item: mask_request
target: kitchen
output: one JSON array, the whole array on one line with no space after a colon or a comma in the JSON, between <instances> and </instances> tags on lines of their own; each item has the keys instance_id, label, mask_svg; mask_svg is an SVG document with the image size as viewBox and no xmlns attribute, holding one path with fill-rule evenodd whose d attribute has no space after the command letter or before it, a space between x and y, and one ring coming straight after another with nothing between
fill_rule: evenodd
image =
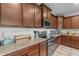
<instances>
[{"instance_id":1,"label":"kitchen","mask_svg":"<svg viewBox=\"0 0 79 59\"><path fill-rule=\"evenodd\" d=\"M77 8L78 6L72 3L66 4L68 3L61 4L63 3L57 4L59 3L0 3L0 55L5 56L52 56L63 55L67 56L66 55L70 56L75 55L79 55L79 49L78 51L79 47L79 42L78 38L79 40L78 34L79 36L79 19L78 21L79 15L76 14L79 12L76 10L77 12L77 13L72 14L71 16L69 15L62 15L64 14L68 11L69 14L69 11L65 8L67 8L71 11L72 10L73 12L75 9L79 9ZM59 9L63 9L58 11L60 12L65 9L66 9L65 12L62 12L61 14L56 11L60 8L56 8L59 7L61 8ZM73 8L71 9L70 7L72 7ZM68 50L67 51L67 52L64 51ZM74 9L74 10L73 10L72 9L75 8ZM67 48L69 49L64 49ZM54 9L55 7L55 11ZM56 12L58 13L55 13Z\"/></svg>"}]
</instances>

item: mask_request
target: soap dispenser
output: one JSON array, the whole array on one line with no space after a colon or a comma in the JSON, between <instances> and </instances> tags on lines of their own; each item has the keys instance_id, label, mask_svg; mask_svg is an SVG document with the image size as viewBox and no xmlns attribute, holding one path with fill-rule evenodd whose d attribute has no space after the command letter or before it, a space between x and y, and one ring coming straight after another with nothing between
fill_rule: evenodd
<instances>
[{"instance_id":1,"label":"soap dispenser","mask_svg":"<svg viewBox=\"0 0 79 59\"><path fill-rule=\"evenodd\" d=\"M39 31L34 31L34 39L38 39L39 33Z\"/></svg>"}]
</instances>

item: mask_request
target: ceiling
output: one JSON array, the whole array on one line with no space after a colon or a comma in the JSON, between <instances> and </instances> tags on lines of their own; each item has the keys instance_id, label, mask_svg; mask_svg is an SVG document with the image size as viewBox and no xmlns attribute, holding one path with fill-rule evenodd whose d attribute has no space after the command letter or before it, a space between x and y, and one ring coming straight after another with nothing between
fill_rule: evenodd
<instances>
[{"instance_id":1,"label":"ceiling","mask_svg":"<svg viewBox=\"0 0 79 59\"><path fill-rule=\"evenodd\" d=\"M76 13L79 15L79 4L69 3L44 3L47 5L52 9L52 13L57 16L64 16L73 14L73 16L75 12Z\"/></svg>"}]
</instances>

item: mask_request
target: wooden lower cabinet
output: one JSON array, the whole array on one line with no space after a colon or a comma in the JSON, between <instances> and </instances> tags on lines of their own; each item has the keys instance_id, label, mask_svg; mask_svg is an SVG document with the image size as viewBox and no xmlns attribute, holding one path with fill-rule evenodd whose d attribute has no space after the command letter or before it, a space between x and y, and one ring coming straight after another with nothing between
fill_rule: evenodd
<instances>
[{"instance_id":1,"label":"wooden lower cabinet","mask_svg":"<svg viewBox=\"0 0 79 59\"><path fill-rule=\"evenodd\" d=\"M46 41L42 42L40 44L40 56L46 56L48 52L47 53L48 49L47 51L47 45Z\"/></svg>"},{"instance_id":2,"label":"wooden lower cabinet","mask_svg":"<svg viewBox=\"0 0 79 59\"><path fill-rule=\"evenodd\" d=\"M47 48L46 41L40 43L27 47L28 48L24 48L20 50L16 51L6 55L4 56L46 56L47 54Z\"/></svg>"},{"instance_id":3,"label":"wooden lower cabinet","mask_svg":"<svg viewBox=\"0 0 79 59\"><path fill-rule=\"evenodd\" d=\"M62 44L61 42L62 45L70 47L70 43L71 37L69 36L63 36L62 35L61 40Z\"/></svg>"},{"instance_id":4,"label":"wooden lower cabinet","mask_svg":"<svg viewBox=\"0 0 79 59\"><path fill-rule=\"evenodd\" d=\"M62 35L62 36L60 36L60 38L56 38L55 43L57 43L57 44L61 44L61 45L67 46L73 48L79 49L79 36L66 36L66 35ZM61 38L61 39L60 39Z\"/></svg>"},{"instance_id":5,"label":"wooden lower cabinet","mask_svg":"<svg viewBox=\"0 0 79 59\"><path fill-rule=\"evenodd\" d=\"M62 39L62 45L70 47L79 49L79 36L63 36Z\"/></svg>"},{"instance_id":6,"label":"wooden lower cabinet","mask_svg":"<svg viewBox=\"0 0 79 59\"><path fill-rule=\"evenodd\" d=\"M36 49L26 54L26 56L39 56L40 54L39 53L39 49Z\"/></svg>"},{"instance_id":7,"label":"wooden lower cabinet","mask_svg":"<svg viewBox=\"0 0 79 59\"><path fill-rule=\"evenodd\" d=\"M62 36L57 37L55 41L55 43L59 44L70 47L70 36L60 35Z\"/></svg>"},{"instance_id":8,"label":"wooden lower cabinet","mask_svg":"<svg viewBox=\"0 0 79 59\"><path fill-rule=\"evenodd\" d=\"M38 54L39 55L39 44L35 44L35 45L33 45L26 48L23 48L24 49L19 50L9 54L7 54L7 56L28 56L30 55L33 56L34 54L36 56L35 54ZM38 50L38 51L37 51ZM38 53L37 53L38 52Z\"/></svg>"},{"instance_id":9,"label":"wooden lower cabinet","mask_svg":"<svg viewBox=\"0 0 79 59\"><path fill-rule=\"evenodd\" d=\"M71 46L72 48L76 48L79 49L79 36L72 36L71 39Z\"/></svg>"},{"instance_id":10,"label":"wooden lower cabinet","mask_svg":"<svg viewBox=\"0 0 79 59\"><path fill-rule=\"evenodd\" d=\"M54 43L59 44L61 44L61 36L57 37L56 38L55 40Z\"/></svg>"},{"instance_id":11,"label":"wooden lower cabinet","mask_svg":"<svg viewBox=\"0 0 79 59\"><path fill-rule=\"evenodd\" d=\"M47 50L46 46L41 46L40 49L40 56L46 56L47 54Z\"/></svg>"},{"instance_id":12,"label":"wooden lower cabinet","mask_svg":"<svg viewBox=\"0 0 79 59\"><path fill-rule=\"evenodd\" d=\"M70 41L71 37L69 36L62 35L58 37L57 36L55 43L59 44L70 47Z\"/></svg>"}]
</instances>

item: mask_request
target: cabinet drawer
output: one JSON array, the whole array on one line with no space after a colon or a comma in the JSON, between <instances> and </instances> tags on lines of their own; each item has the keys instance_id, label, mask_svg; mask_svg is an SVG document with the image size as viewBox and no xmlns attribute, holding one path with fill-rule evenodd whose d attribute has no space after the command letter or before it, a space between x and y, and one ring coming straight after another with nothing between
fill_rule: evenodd
<instances>
[{"instance_id":1,"label":"cabinet drawer","mask_svg":"<svg viewBox=\"0 0 79 59\"><path fill-rule=\"evenodd\" d=\"M36 49L39 49L39 44L38 44L28 47L28 52L30 52Z\"/></svg>"},{"instance_id":2,"label":"cabinet drawer","mask_svg":"<svg viewBox=\"0 0 79 59\"><path fill-rule=\"evenodd\" d=\"M28 56L39 56L39 49L36 49L26 54Z\"/></svg>"}]
</instances>

